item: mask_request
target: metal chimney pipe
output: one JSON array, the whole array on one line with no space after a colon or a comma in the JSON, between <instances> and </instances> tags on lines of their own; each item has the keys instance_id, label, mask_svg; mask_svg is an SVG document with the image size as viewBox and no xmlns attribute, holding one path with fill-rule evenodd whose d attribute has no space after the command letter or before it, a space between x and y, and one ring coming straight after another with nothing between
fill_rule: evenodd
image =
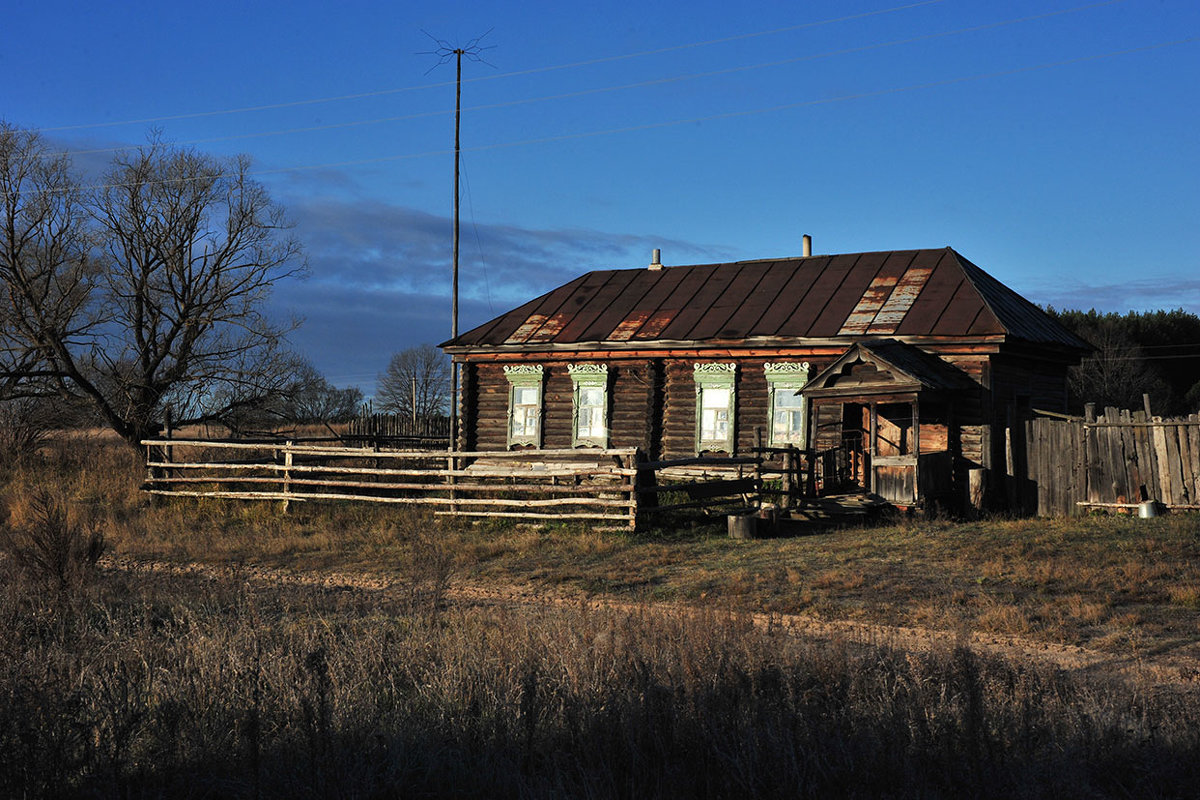
<instances>
[{"instance_id":1,"label":"metal chimney pipe","mask_svg":"<svg viewBox=\"0 0 1200 800\"><path fill-rule=\"evenodd\" d=\"M805 234L802 238L802 257L810 257L812 254L812 239L811 235Z\"/></svg>"},{"instance_id":2,"label":"metal chimney pipe","mask_svg":"<svg viewBox=\"0 0 1200 800\"><path fill-rule=\"evenodd\" d=\"M648 267L651 270L661 270L663 266L661 262L661 250L657 248L652 250L652 260Z\"/></svg>"}]
</instances>

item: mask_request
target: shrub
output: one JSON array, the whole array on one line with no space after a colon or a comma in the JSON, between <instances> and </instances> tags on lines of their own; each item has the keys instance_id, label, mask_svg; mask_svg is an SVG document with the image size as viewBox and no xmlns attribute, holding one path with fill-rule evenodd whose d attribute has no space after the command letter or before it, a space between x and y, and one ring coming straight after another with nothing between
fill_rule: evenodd
<instances>
[{"instance_id":1,"label":"shrub","mask_svg":"<svg viewBox=\"0 0 1200 800\"><path fill-rule=\"evenodd\" d=\"M20 569L33 579L50 583L60 590L66 590L81 583L93 569L104 549L104 536L96 525L81 526L77 521L72 520L65 500L47 488L34 489L28 500L23 519L15 525L4 524L0 531L0 541Z\"/></svg>"},{"instance_id":2,"label":"shrub","mask_svg":"<svg viewBox=\"0 0 1200 800\"><path fill-rule=\"evenodd\" d=\"M0 457L9 464L22 463L35 455L45 444L57 421L53 409L43 400L31 398L20 398L0 401Z\"/></svg>"}]
</instances>

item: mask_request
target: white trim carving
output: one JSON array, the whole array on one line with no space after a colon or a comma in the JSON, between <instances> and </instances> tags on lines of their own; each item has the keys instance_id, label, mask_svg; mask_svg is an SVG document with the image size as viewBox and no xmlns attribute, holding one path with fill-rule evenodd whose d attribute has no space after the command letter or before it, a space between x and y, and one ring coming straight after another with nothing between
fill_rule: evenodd
<instances>
[{"instance_id":1,"label":"white trim carving","mask_svg":"<svg viewBox=\"0 0 1200 800\"><path fill-rule=\"evenodd\" d=\"M584 364L570 364L567 368L569 373L573 378L580 377L584 378L589 377L606 377L608 373L608 364L594 364L586 363Z\"/></svg>"}]
</instances>

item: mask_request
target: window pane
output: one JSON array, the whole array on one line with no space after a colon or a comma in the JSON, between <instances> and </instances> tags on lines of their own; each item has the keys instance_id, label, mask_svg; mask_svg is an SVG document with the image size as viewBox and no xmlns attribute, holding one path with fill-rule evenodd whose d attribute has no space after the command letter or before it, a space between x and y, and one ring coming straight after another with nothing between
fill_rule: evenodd
<instances>
[{"instance_id":1,"label":"window pane","mask_svg":"<svg viewBox=\"0 0 1200 800\"><path fill-rule=\"evenodd\" d=\"M796 387L786 386L772 386L771 390L773 413L771 417L771 434L770 439L772 444L804 444L804 432L805 406L804 399Z\"/></svg>"},{"instance_id":2,"label":"window pane","mask_svg":"<svg viewBox=\"0 0 1200 800\"><path fill-rule=\"evenodd\" d=\"M730 398L730 390L726 388L704 387L702 391L702 404L704 409L712 409L721 408L728 409Z\"/></svg>"},{"instance_id":3,"label":"window pane","mask_svg":"<svg viewBox=\"0 0 1200 800\"><path fill-rule=\"evenodd\" d=\"M724 441L728 438L729 426L729 416L727 408L720 409L706 408L702 411L701 424L701 441Z\"/></svg>"},{"instance_id":4,"label":"window pane","mask_svg":"<svg viewBox=\"0 0 1200 800\"><path fill-rule=\"evenodd\" d=\"M604 401L605 389L598 387L581 387L580 392L580 403L581 407L599 407L604 405Z\"/></svg>"},{"instance_id":5,"label":"window pane","mask_svg":"<svg viewBox=\"0 0 1200 800\"><path fill-rule=\"evenodd\" d=\"M803 415L797 411L777 410L773 419L772 432L773 441L798 443L802 442L803 424Z\"/></svg>"},{"instance_id":6,"label":"window pane","mask_svg":"<svg viewBox=\"0 0 1200 800\"><path fill-rule=\"evenodd\" d=\"M699 408L699 439L702 444L714 444L727 445L732 437L732 411L731 407L733 398L732 388L726 386L700 386Z\"/></svg>"},{"instance_id":7,"label":"window pane","mask_svg":"<svg viewBox=\"0 0 1200 800\"><path fill-rule=\"evenodd\" d=\"M782 389L775 392L775 408L800 408L803 399L795 389Z\"/></svg>"},{"instance_id":8,"label":"window pane","mask_svg":"<svg viewBox=\"0 0 1200 800\"><path fill-rule=\"evenodd\" d=\"M514 409L513 420L513 437L536 437L537 431L537 413L535 408L526 406Z\"/></svg>"},{"instance_id":9,"label":"window pane","mask_svg":"<svg viewBox=\"0 0 1200 800\"><path fill-rule=\"evenodd\" d=\"M539 386L514 386L512 392L511 429L511 438L526 441L535 441L539 438L540 396L541 391Z\"/></svg>"},{"instance_id":10,"label":"window pane","mask_svg":"<svg viewBox=\"0 0 1200 800\"><path fill-rule=\"evenodd\" d=\"M577 434L577 438L603 438L605 433L603 415L599 408L580 408L579 415L579 424Z\"/></svg>"},{"instance_id":11,"label":"window pane","mask_svg":"<svg viewBox=\"0 0 1200 800\"><path fill-rule=\"evenodd\" d=\"M606 388L602 386L576 384L576 395L575 440L593 440L597 443L603 444L607 439L606 422Z\"/></svg>"}]
</instances>

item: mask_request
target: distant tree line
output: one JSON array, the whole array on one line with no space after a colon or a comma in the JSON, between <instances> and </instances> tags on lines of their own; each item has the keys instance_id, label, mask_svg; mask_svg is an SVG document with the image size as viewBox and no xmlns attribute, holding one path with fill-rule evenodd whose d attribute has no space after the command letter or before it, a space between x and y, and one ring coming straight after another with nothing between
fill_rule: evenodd
<instances>
[{"instance_id":1,"label":"distant tree line","mask_svg":"<svg viewBox=\"0 0 1200 800\"><path fill-rule=\"evenodd\" d=\"M1143 407L1143 394L1150 394L1153 413L1168 416L1200 412L1200 316L1182 309L1167 311L1130 312L1122 314L1047 308L1048 312L1067 328L1097 349L1071 370L1069 378L1070 402L1075 413L1082 413L1085 403L1137 410Z\"/></svg>"}]
</instances>

